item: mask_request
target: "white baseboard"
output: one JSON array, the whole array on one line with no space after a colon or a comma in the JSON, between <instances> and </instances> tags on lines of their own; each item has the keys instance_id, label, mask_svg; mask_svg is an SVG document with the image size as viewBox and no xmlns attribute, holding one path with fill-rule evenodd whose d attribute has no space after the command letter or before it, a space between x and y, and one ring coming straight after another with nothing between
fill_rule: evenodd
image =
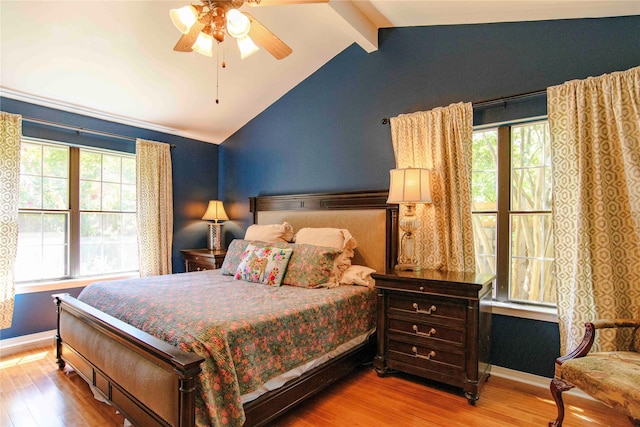
<instances>
[{"instance_id":1,"label":"white baseboard","mask_svg":"<svg viewBox=\"0 0 640 427\"><path fill-rule=\"evenodd\" d=\"M0 340L0 356L2 357L36 348L41 348L54 344L54 337L57 330L52 330L3 340ZM491 366L491 375L526 384L542 388L549 389L551 378L544 377L520 371L510 369L498 366ZM595 400L590 396L576 388L563 393L591 400Z\"/></svg>"},{"instance_id":2,"label":"white baseboard","mask_svg":"<svg viewBox=\"0 0 640 427\"><path fill-rule=\"evenodd\" d=\"M8 356L16 353L49 346L53 346L56 330L51 330L38 333L0 340L0 357Z\"/></svg>"},{"instance_id":3,"label":"white baseboard","mask_svg":"<svg viewBox=\"0 0 640 427\"><path fill-rule=\"evenodd\" d=\"M520 371L510 369L498 366L491 366L491 375L526 384L542 388L549 389L551 378L536 375ZM563 395L571 395L591 400L596 400L576 387L566 392L563 392Z\"/></svg>"}]
</instances>

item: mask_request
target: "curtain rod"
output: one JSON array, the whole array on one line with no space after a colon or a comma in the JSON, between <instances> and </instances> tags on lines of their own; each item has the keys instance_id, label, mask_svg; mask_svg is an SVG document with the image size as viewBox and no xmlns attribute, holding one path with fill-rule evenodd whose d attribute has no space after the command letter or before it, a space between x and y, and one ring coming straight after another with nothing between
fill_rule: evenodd
<instances>
[{"instance_id":1,"label":"curtain rod","mask_svg":"<svg viewBox=\"0 0 640 427\"><path fill-rule=\"evenodd\" d=\"M472 103L472 108L486 107L490 106L503 104L509 101L511 101L533 97L542 96L540 95L546 94L546 89L540 90L529 92L508 96ZM381 124L390 124L389 118L381 118Z\"/></svg>"},{"instance_id":2,"label":"curtain rod","mask_svg":"<svg viewBox=\"0 0 640 427\"><path fill-rule=\"evenodd\" d=\"M89 134L117 139L125 140L135 142L137 138L129 137L125 136L107 132L95 130L74 126L66 125L44 120L27 117L22 117L22 120L25 121L37 124L41 124L62 129L74 131L78 133L78 135L81 133ZM170 144L170 148L176 148L175 144Z\"/></svg>"}]
</instances>

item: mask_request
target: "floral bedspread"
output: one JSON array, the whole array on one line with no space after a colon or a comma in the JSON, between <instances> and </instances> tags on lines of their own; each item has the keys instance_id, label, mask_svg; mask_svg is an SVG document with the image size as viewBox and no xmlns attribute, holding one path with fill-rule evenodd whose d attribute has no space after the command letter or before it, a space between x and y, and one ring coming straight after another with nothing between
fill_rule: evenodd
<instances>
[{"instance_id":1,"label":"floral bedspread","mask_svg":"<svg viewBox=\"0 0 640 427\"><path fill-rule=\"evenodd\" d=\"M198 426L241 426L244 422L244 413L241 402L241 395L252 392L271 378L301 365L372 329L375 325L375 292L371 289L359 286L342 286L330 289L311 289L287 286L276 287L236 280L232 276L222 276L219 270L198 272L95 283L85 288L79 296L80 300L167 342L205 357L201 373L197 379L196 422Z\"/></svg>"}]
</instances>

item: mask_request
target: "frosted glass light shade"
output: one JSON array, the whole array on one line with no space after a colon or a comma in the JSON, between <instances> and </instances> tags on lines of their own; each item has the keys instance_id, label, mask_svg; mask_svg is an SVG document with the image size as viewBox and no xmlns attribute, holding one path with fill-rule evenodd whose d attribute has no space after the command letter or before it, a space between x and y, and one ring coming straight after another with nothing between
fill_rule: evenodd
<instances>
[{"instance_id":1,"label":"frosted glass light shade","mask_svg":"<svg viewBox=\"0 0 640 427\"><path fill-rule=\"evenodd\" d=\"M213 37L205 33L201 32L198 36L195 42L192 47L192 50L203 55L211 57L213 56Z\"/></svg>"},{"instance_id":2,"label":"frosted glass light shade","mask_svg":"<svg viewBox=\"0 0 640 427\"><path fill-rule=\"evenodd\" d=\"M224 209L222 201L218 200L210 200L206 211L202 218L203 220L216 221L223 221L229 219Z\"/></svg>"},{"instance_id":3,"label":"frosted glass light shade","mask_svg":"<svg viewBox=\"0 0 640 427\"><path fill-rule=\"evenodd\" d=\"M237 9L231 9L226 13L227 23L226 22L227 33L232 37L240 39L244 37L249 33L250 27L250 19Z\"/></svg>"},{"instance_id":4,"label":"frosted glass light shade","mask_svg":"<svg viewBox=\"0 0 640 427\"><path fill-rule=\"evenodd\" d=\"M170 9L170 17L174 25L178 30L184 34L187 34L193 25L197 20L197 11L193 6L189 5L178 9Z\"/></svg>"},{"instance_id":5,"label":"frosted glass light shade","mask_svg":"<svg viewBox=\"0 0 640 427\"><path fill-rule=\"evenodd\" d=\"M239 48L242 60L249 56L257 52L259 48L253 41L249 36L245 36L245 37L237 39L238 48Z\"/></svg>"},{"instance_id":6,"label":"frosted glass light shade","mask_svg":"<svg viewBox=\"0 0 640 427\"><path fill-rule=\"evenodd\" d=\"M429 203L432 201L430 187L430 170L422 168L406 168L402 169L394 169L390 170L390 188L387 203Z\"/></svg>"}]
</instances>

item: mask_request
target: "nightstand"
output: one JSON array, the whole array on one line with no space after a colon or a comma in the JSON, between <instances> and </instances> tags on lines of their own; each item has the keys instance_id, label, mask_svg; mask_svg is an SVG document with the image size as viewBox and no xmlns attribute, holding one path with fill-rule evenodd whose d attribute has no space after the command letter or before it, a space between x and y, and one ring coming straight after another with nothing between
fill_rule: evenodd
<instances>
[{"instance_id":1,"label":"nightstand","mask_svg":"<svg viewBox=\"0 0 640 427\"><path fill-rule=\"evenodd\" d=\"M474 405L479 396L479 390L490 374L491 328L491 310L493 275L424 270L416 272L396 271L386 274L370 274L375 280L378 297L377 342L377 354L373 363L379 376L395 371L400 371L462 388L469 403Z\"/></svg>"},{"instance_id":2,"label":"nightstand","mask_svg":"<svg viewBox=\"0 0 640 427\"><path fill-rule=\"evenodd\" d=\"M227 252L226 249L217 250L201 249L185 249L181 251L184 259L186 272L208 270L217 269L221 267Z\"/></svg>"}]
</instances>

